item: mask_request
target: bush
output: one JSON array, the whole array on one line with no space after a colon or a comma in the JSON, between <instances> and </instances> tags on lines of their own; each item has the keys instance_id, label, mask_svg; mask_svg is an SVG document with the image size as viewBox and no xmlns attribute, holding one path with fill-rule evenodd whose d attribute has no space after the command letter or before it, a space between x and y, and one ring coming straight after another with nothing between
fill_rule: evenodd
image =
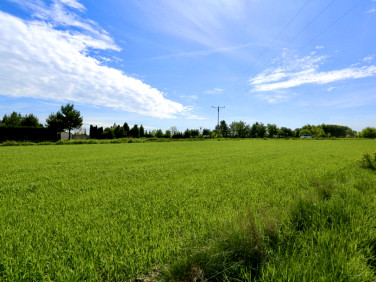
<instances>
[{"instance_id":1,"label":"bush","mask_svg":"<svg viewBox=\"0 0 376 282\"><path fill-rule=\"evenodd\" d=\"M362 167L367 168L374 170L376 170L376 151L369 153L363 153L362 157L360 161Z\"/></svg>"},{"instance_id":2,"label":"bush","mask_svg":"<svg viewBox=\"0 0 376 282\"><path fill-rule=\"evenodd\" d=\"M37 145L52 145L55 143L53 142L48 141L45 141L37 143Z\"/></svg>"},{"instance_id":3,"label":"bush","mask_svg":"<svg viewBox=\"0 0 376 282\"><path fill-rule=\"evenodd\" d=\"M3 146L19 146L19 143L14 141L6 141L0 144Z\"/></svg>"},{"instance_id":4,"label":"bush","mask_svg":"<svg viewBox=\"0 0 376 282\"><path fill-rule=\"evenodd\" d=\"M364 138L376 138L376 128L372 127L369 127L365 128L361 131L360 136Z\"/></svg>"}]
</instances>

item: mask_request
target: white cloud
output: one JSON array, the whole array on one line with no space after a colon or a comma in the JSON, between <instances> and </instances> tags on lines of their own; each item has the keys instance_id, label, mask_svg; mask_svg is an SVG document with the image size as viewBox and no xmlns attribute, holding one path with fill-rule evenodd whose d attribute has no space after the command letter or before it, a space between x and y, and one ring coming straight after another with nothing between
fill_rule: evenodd
<instances>
[{"instance_id":1,"label":"white cloud","mask_svg":"<svg viewBox=\"0 0 376 282\"><path fill-rule=\"evenodd\" d=\"M33 13L33 17L43 22L48 23L51 27L68 28L73 27L79 29L80 32L71 33L78 37L84 38L83 42L89 47L100 49L109 49L119 51L121 50L113 41L113 40L104 29L100 28L97 23L89 19L86 19L74 12L77 10L82 12L86 10L86 8L75 0L53 0L49 6L42 1L38 0L8 0L18 4L24 9ZM70 9L74 8L74 10Z\"/></svg>"},{"instance_id":2,"label":"white cloud","mask_svg":"<svg viewBox=\"0 0 376 282\"><path fill-rule=\"evenodd\" d=\"M371 62L374 58L374 56L366 56L368 57L364 57L363 60L363 61L367 62Z\"/></svg>"},{"instance_id":3,"label":"white cloud","mask_svg":"<svg viewBox=\"0 0 376 282\"><path fill-rule=\"evenodd\" d=\"M80 11L86 11L86 8L81 4L77 1L75 0L61 0L61 2L70 7L76 9Z\"/></svg>"},{"instance_id":4,"label":"white cloud","mask_svg":"<svg viewBox=\"0 0 376 282\"><path fill-rule=\"evenodd\" d=\"M137 79L125 75L122 71L102 65L98 60L86 54L88 48L107 49L117 49L108 35L103 35L99 29L92 35L55 29L53 23L42 21L25 21L0 11L0 94L15 97L27 97L47 99L58 101L69 101L109 107L161 118L172 118L182 114L189 117L190 109L165 98L163 93ZM64 1L73 5L77 1Z\"/></svg>"},{"instance_id":5,"label":"white cloud","mask_svg":"<svg viewBox=\"0 0 376 282\"><path fill-rule=\"evenodd\" d=\"M337 88L335 87L330 87L326 89L328 90L326 91L330 92L335 89Z\"/></svg>"},{"instance_id":6,"label":"white cloud","mask_svg":"<svg viewBox=\"0 0 376 282\"><path fill-rule=\"evenodd\" d=\"M371 9L365 12L368 13L375 13L376 11L376 9L374 8Z\"/></svg>"},{"instance_id":7,"label":"white cloud","mask_svg":"<svg viewBox=\"0 0 376 282\"><path fill-rule=\"evenodd\" d=\"M321 45L318 46L316 46L315 49L323 49L325 47Z\"/></svg>"},{"instance_id":8,"label":"white cloud","mask_svg":"<svg viewBox=\"0 0 376 282\"><path fill-rule=\"evenodd\" d=\"M223 89L219 88L214 88L210 90L207 90L203 93L210 95L217 95L223 93Z\"/></svg>"},{"instance_id":9,"label":"white cloud","mask_svg":"<svg viewBox=\"0 0 376 282\"><path fill-rule=\"evenodd\" d=\"M252 92L261 92L272 91L291 88L307 84L326 84L337 81L349 79L353 79L369 77L376 75L376 66L372 65L370 66L350 67L342 69L329 71L319 71L319 66L325 62L326 56L312 57L314 56L306 56L306 57L294 59L284 58L281 66L273 67L266 70L259 74L255 77L250 79L250 85L253 87Z\"/></svg>"}]
</instances>

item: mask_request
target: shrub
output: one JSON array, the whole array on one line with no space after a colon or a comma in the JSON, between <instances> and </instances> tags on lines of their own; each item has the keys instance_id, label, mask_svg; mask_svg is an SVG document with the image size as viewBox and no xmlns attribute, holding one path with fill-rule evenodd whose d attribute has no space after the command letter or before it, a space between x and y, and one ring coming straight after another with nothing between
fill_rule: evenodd
<instances>
[{"instance_id":1,"label":"shrub","mask_svg":"<svg viewBox=\"0 0 376 282\"><path fill-rule=\"evenodd\" d=\"M48 141L47 141L43 141L36 144L41 145L51 145L55 143Z\"/></svg>"},{"instance_id":2,"label":"shrub","mask_svg":"<svg viewBox=\"0 0 376 282\"><path fill-rule=\"evenodd\" d=\"M376 151L369 153L363 153L362 157L360 161L362 167L367 168L374 170L376 170Z\"/></svg>"},{"instance_id":3,"label":"shrub","mask_svg":"<svg viewBox=\"0 0 376 282\"><path fill-rule=\"evenodd\" d=\"M3 146L19 146L20 144L18 142L12 141L6 141L0 144Z\"/></svg>"},{"instance_id":4,"label":"shrub","mask_svg":"<svg viewBox=\"0 0 376 282\"><path fill-rule=\"evenodd\" d=\"M376 138L376 128L372 127L367 127L365 128L361 131L360 136L364 138Z\"/></svg>"},{"instance_id":5,"label":"shrub","mask_svg":"<svg viewBox=\"0 0 376 282\"><path fill-rule=\"evenodd\" d=\"M100 142L96 139L89 139L87 142L87 144L97 144Z\"/></svg>"}]
</instances>

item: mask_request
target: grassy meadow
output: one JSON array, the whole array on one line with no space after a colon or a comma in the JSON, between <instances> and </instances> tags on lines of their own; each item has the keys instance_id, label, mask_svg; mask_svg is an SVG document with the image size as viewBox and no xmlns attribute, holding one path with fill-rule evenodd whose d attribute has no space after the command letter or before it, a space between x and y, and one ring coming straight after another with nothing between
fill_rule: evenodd
<instances>
[{"instance_id":1,"label":"grassy meadow","mask_svg":"<svg viewBox=\"0 0 376 282\"><path fill-rule=\"evenodd\" d=\"M118 144L93 144L62 146L20 146L0 147L0 280L8 281L53 280L57 281L108 280L124 281L147 280L198 281L202 280L319 281L376 281L376 207L375 203L376 173L370 169L363 169L358 162L364 152L376 150L376 140L352 140L236 140Z\"/></svg>"}]
</instances>

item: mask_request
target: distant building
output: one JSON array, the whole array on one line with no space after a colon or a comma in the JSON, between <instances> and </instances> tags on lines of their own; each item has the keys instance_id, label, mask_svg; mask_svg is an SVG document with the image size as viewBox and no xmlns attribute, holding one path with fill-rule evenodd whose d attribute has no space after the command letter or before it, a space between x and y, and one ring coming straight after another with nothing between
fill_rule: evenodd
<instances>
[{"instance_id":1,"label":"distant building","mask_svg":"<svg viewBox=\"0 0 376 282\"><path fill-rule=\"evenodd\" d=\"M90 139L88 135L86 134L72 134L71 132L70 136L71 138L69 139L80 140L85 140ZM68 140L69 138L69 133L65 132L57 132L58 140Z\"/></svg>"},{"instance_id":2,"label":"distant building","mask_svg":"<svg viewBox=\"0 0 376 282\"><path fill-rule=\"evenodd\" d=\"M68 140L69 138L69 133L65 132L58 132L57 135L57 139L60 140ZM72 134L70 134L71 139L70 137L71 140L72 138Z\"/></svg>"}]
</instances>

